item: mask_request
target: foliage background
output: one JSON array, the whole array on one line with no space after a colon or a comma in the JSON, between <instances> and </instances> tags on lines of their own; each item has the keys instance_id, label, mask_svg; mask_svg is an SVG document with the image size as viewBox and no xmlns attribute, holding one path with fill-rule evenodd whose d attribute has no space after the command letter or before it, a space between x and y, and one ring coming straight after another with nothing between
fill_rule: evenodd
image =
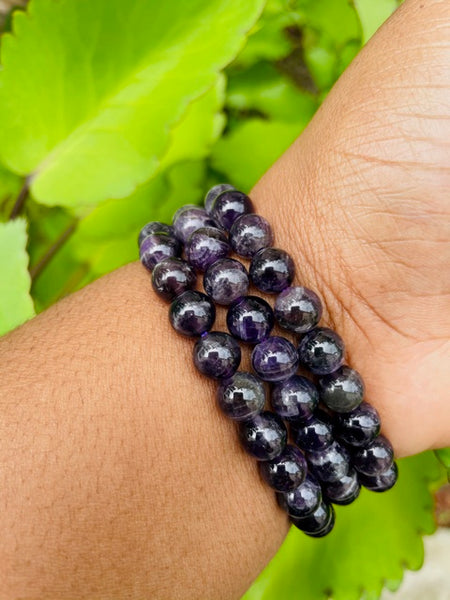
<instances>
[{"instance_id":1,"label":"foliage background","mask_svg":"<svg viewBox=\"0 0 450 600\"><path fill-rule=\"evenodd\" d=\"M198 0L172 0L166 3L145 0L32 0L28 9L2 19L0 90L0 334L5 333L41 310L107 272L137 258L136 236L141 226L150 219L170 220L175 209L184 203L200 203L205 190L218 181L229 181L246 192L302 131L340 74L378 27L398 5L396 0ZM244 597L248 600L290 599L315 600L329 596L336 600L377 599L384 584L392 590L399 586L404 568L419 569L423 559L422 535L434 531L431 489L442 477L442 471L431 453L400 461L400 484L382 497L364 491L356 505L339 509L336 530L324 540L313 540L293 530L277 556ZM443 451L440 460L448 462L450 456Z\"/></svg>"}]
</instances>

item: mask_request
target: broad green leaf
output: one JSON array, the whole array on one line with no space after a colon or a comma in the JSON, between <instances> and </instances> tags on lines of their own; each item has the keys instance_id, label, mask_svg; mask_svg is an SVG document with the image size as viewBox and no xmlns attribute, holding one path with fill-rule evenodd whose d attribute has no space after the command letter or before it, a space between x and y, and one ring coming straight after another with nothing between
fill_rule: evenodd
<instances>
[{"instance_id":1,"label":"broad green leaf","mask_svg":"<svg viewBox=\"0 0 450 600\"><path fill-rule=\"evenodd\" d=\"M448 479L450 482L450 448L443 448L441 449L435 450L435 455L446 470Z\"/></svg>"},{"instance_id":2,"label":"broad green leaf","mask_svg":"<svg viewBox=\"0 0 450 600\"><path fill-rule=\"evenodd\" d=\"M398 0L353 0L361 25L363 33L363 43L367 42L381 25L385 22L398 6Z\"/></svg>"},{"instance_id":3,"label":"broad green leaf","mask_svg":"<svg viewBox=\"0 0 450 600\"><path fill-rule=\"evenodd\" d=\"M360 39L360 27L357 16L354 9L347 0L298 0L299 8L305 16L305 27L315 30L317 33L326 38L337 48L343 47L349 40L356 39Z\"/></svg>"},{"instance_id":4,"label":"broad green leaf","mask_svg":"<svg viewBox=\"0 0 450 600\"><path fill-rule=\"evenodd\" d=\"M15 13L13 34L6 34L2 41L2 71L0 75L0 156L8 168L21 175L32 174L31 193L40 202L51 205L77 206L95 204L105 199L125 197L154 173L168 143L170 129L182 116L191 101L203 94L216 82L218 73L236 54L263 6L263 0L228 0L200 0L161 2L154 0L31 0L27 13Z\"/></svg>"},{"instance_id":5,"label":"broad green leaf","mask_svg":"<svg viewBox=\"0 0 450 600\"><path fill-rule=\"evenodd\" d=\"M5 168L0 164L0 203L6 199L12 196L16 196L21 188L22 182L21 178Z\"/></svg>"},{"instance_id":6,"label":"broad green leaf","mask_svg":"<svg viewBox=\"0 0 450 600\"><path fill-rule=\"evenodd\" d=\"M395 589L401 582L404 568L419 569L423 561L423 548L422 535L431 533L436 529L432 511L433 499L428 485L441 477L440 468L432 453L428 452L420 455L399 461L399 480L392 490L383 494L377 494L363 490L359 499L349 507L338 507L335 530L328 536L321 539L309 538L292 527L280 551L246 594L242 600L318 600L330 597L334 600L359 600L362 595L367 599L377 599L386 581L391 589Z\"/></svg>"},{"instance_id":7,"label":"broad green leaf","mask_svg":"<svg viewBox=\"0 0 450 600\"><path fill-rule=\"evenodd\" d=\"M28 265L28 256L26 250L27 237L25 220L18 219L5 223L0 223L0 335L5 334L33 316L34 312L33 303L29 294L30 284L30 277L27 269Z\"/></svg>"}]
</instances>

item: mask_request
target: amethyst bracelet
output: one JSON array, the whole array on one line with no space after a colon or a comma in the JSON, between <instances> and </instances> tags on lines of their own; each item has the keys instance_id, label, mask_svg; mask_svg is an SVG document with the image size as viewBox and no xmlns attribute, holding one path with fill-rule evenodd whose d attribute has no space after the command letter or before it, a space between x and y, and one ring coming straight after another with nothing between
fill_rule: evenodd
<instances>
[{"instance_id":1,"label":"amethyst bracelet","mask_svg":"<svg viewBox=\"0 0 450 600\"><path fill-rule=\"evenodd\" d=\"M398 474L391 444L380 433L380 419L377 410L364 401L364 383L359 373L344 364L345 346L339 335L329 328L318 326L323 310L317 293L302 286L291 286L296 270L291 256L283 250L273 247L273 234L268 221L254 213L250 197L227 184L219 184L206 193L204 209L194 205L183 206L175 213L172 225L156 222L148 223L141 231L138 239L141 262L152 274L152 285L158 295L170 303L169 319L176 332L196 339L193 350L194 364L200 372L218 381L217 399L221 412L238 423L239 438L244 449L258 461L260 475L276 492L278 503L288 514L292 523L309 536L322 537L332 530L335 520L333 504L347 505L358 497L362 485L375 492L387 491L395 484ZM227 307L227 325L229 332L212 331L216 314L215 303ZM241 360L241 344L253 346L251 357L253 373L238 371ZM276 294L273 307L251 290L251 286L267 294ZM291 339L271 334L275 325L289 332ZM196 290L198 273L203 273L203 292ZM230 253L250 261L249 270ZM267 410L266 391L270 385L271 410ZM299 336L297 346L291 340L293 335Z\"/></svg>"}]
</instances>

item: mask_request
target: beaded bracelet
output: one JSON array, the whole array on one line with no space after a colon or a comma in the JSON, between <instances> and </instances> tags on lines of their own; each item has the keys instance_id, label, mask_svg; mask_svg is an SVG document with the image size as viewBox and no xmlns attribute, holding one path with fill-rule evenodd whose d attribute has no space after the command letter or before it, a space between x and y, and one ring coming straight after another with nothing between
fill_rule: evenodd
<instances>
[{"instance_id":1,"label":"beaded bracelet","mask_svg":"<svg viewBox=\"0 0 450 600\"><path fill-rule=\"evenodd\" d=\"M240 440L245 450L257 460L261 476L276 492L278 503L287 512L292 523L309 536L322 537L332 530L335 520L333 504L346 505L358 498L361 486L376 492L388 491L395 483L398 475L391 444L380 433L380 419L376 409L364 401L364 383L359 373L343 363L345 348L341 337L332 330L318 325L322 314L321 301L315 292L304 287L292 286L295 270L293 259L285 251L274 247L271 227L264 218L252 212L252 203L249 197L228 184L218 184L205 195L205 209L195 205L184 206L175 213L172 225L156 222L145 224L138 237L141 263L152 273L152 286L159 296L170 302L169 319L175 330L186 336L197 338L193 351L194 364L201 373L218 380L217 401L222 412L238 423ZM253 345L251 360L254 373L238 371L241 360L240 342ZM228 307L226 321L229 332L211 331L217 314L214 302ZM300 335L298 348L285 337L271 334L275 323L292 334ZM261 297L247 294L250 283L262 292L277 295L273 307ZM271 386L271 411L266 410L265 381ZM196 290L197 272L203 272L204 293ZM239 261L229 257L231 251L250 262L249 270ZM299 367L309 372L309 378L297 373Z\"/></svg>"}]
</instances>

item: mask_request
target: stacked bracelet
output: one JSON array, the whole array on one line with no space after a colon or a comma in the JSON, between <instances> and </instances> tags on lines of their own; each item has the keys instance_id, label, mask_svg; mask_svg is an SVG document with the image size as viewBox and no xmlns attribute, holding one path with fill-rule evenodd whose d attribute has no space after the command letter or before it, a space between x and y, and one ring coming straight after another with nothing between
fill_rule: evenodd
<instances>
[{"instance_id":1,"label":"stacked bracelet","mask_svg":"<svg viewBox=\"0 0 450 600\"><path fill-rule=\"evenodd\" d=\"M152 272L152 286L163 299L171 302L168 319L177 332L197 339L193 352L194 364L201 373L218 380L217 400L222 413L239 423L239 437L245 450L257 459L261 476L276 491L279 505L286 510L293 524L310 536L321 537L332 531L335 519L333 504L349 504L358 497L362 485L371 491L382 492L391 488L398 477L391 444L380 433L380 419L377 410L364 401L364 384L358 372L343 364L345 348L341 337L331 329L319 326L322 310L320 299L311 289L292 285L295 269L292 258L285 251L273 247L273 235L269 223L262 217L253 213L251 198L226 183L212 188L205 197L205 208L193 205L182 207L175 214L172 226L155 221L144 226L139 235L140 258L145 267ZM229 332L211 331L216 317L215 303L228 307L226 321ZM254 373L238 371L241 360L240 342L254 346L250 356ZM300 337L298 347L285 337L270 334L275 324ZM277 294L273 308L261 297L248 294L250 284L266 294ZM266 410L266 381L271 385L271 411ZM203 272L204 293L196 290L197 272ZM250 261L249 270L239 261L229 257L231 252ZM311 377L298 374L299 367Z\"/></svg>"}]
</instances>

